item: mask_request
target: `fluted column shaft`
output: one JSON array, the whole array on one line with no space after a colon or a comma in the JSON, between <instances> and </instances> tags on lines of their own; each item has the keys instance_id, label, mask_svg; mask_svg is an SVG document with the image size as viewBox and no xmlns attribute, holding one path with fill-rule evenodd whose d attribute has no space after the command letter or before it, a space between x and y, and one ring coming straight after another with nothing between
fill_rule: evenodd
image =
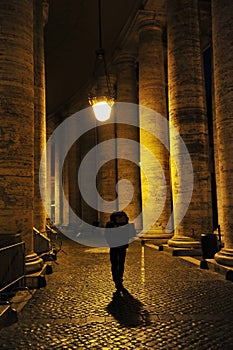
<instances>
[{"instance_id":1,"label":"fluted column shaft","mask_svg":"<svg viewBox=\"0 0 233 350\"><path fill-rule=\"evenodd\" d=\"M199 29L197 0L176 0L167 2L168 26L168 75L169 97L169 117L172 124L176 127L184 141L191 157L193 167L194 179L194 188L192 198L186 214L180 224L177 226L177 217L179 217L179 205L185 204L185 193L174 210L175 237L168 244L182 246L184 240L179 241L179 236L186 236L191 243L193 239L199 240L201 233L212 233L211 175L210 174L207 121L204 90ZM171 170L172 178L173 199L175 203L179 190L179 179L177 176L177 169L173 166ZM181 149L177 146L177 142L171 135L171 147L177 160L182 159L183 155ZM184 172L189 170L182 167L178 160L177 165Z\"/></svg>"},{"instance_id":2,"label":"fluted column shaft","mask_svg":"<svg viewBox=\"0 0 233 350\"><path fill-rule=\"evenodd\" d=\"M124 209L128 216L130 221L133 222L141 212L141 195L140 172L139 164L140 160L139 137L139 129L132 125L126 124L116 124L116 132L117 138L123 138L135 141L135 145L128 146L127 151L128 157L136 160L137 164L126 160L119 157L119 150L117 151L118 181L122 179L127 179L133 185L134 191L133 197L129 205ZM138 100L137 91L136 66L135 57L126 53L120 55L117 60L117 102L126 102L136 104ZM122 194L119 188L119 208L127 201L128 192L123 189ZM133 119L135 125L139 125L138 114L135 114L135 110L133 107L133 115L126 115L127 121ZM141 219L135 220L135 226L138 231L141 231L142 227L142 223ZM127 113L131 113L129 108Z\"/></svg>"},{"instance_id":3,"label":"fluted column shaft","mask_svg":"<svg viewBox=\"0 0 233 350\"><path fill-rule=\"evenodd\" d=\"M158 113L167 119L166 90L165 83L164 60L164 51L162 37L162 29L159 23L146 17L140 22L139 35L139 102L141 106L147 107L154 111L146 120L140 115L140 142L149 149L156 161L153 164L141 149L141 160L146 166L146 175L155 179L156 183L156 192L152 192L149 187L149 194L148 189L147 179L143 173L141 173L142 191L142 207L144 207L148 196L153 199L153 204L150 208L151 214L151 218L158 210L162 209L161 215L148 232L145 232L145 236L154 236L165 232L165 228L171 214L171 199L169 173L169 155L168 151L155 135L160 135L167 131L161 129L156 119L156 113ZM157 165L158 161L161 165L163 176L161 176L161 170ZM158 193L165 193L166 197L164 205L164 198ZM150 134L145 132L143 129L150 129ZM143 225L146 226L145 218L143 218ZM168 134L164 137L168 139Z\"/></svg>"},{"instance_id":4,"label":"fluted column shaft","mask_svg":"<svg viewBox=\"0 0 233 350\"><path fill-rule=\"evenodd\" d=\"M35 150L34 165L34 181L35 185L34 190L34 225L38 230L43 232L45 231L46 213L44 205L41 199L40 190L40 186L42 186L44 191L46 184L46 162L41 166L41 159L46 143L46 113L45 90L45 78L44 55L44 28L45 20L43 14L43 4L42 0L34 0L34 102L35 100L34 109L34 138L35 142L34 146ZM41 182L39 182L39 172L41 172Z\"/></svg>"},{"instance_id":5,"label":"fluted column shaft","mask_svg":"<svg viewBox=\"0 0 233 350\"><path fill-rule=\"evenodd\" d=\"M33 222L34 174L34 96L33 49L33 2L29 0L12 0L9 4L9 0L2 0L0 3L0 21L1 25L0 40L0 98L1 102L0 109L0 134L1 138L0 149L0 208L1 212L0 223L0 233L8 233L10 234L21 233L22 237L26 244L26 249L27 253L33 250L32 232Z\"/></svg>"},{"instance_id":6,"label":"fluted column shaft","mask_svg":"<svg viewBox=\"0 0 233 350\"><path fill-rule=\"evenodd\" d=\"M233 137L232 133L233 123L232 115L233 103L233 91L232 86L233 64L232 58L233 54L233 3L226 0L212 0L212 21L213 43L214 79L215 104L216 124L216 132L218 149L219 175L220 183L218 184L220 193L223 215L219 216L221 231L224 235L224 247L215 257L219 263L229 266L233 266L233 196L232 192L233 184Z\"/></svg>"}]
</instances>

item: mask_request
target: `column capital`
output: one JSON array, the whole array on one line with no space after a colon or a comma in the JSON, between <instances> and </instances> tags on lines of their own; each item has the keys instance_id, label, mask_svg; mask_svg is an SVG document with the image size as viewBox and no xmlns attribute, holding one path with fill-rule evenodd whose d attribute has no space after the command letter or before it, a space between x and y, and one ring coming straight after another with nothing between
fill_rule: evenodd
<instances>
[{"instance_id":1,"label":"column capital","mask_svg":"<svg viewBox=\"0 0 233 350\"><path fill-rule=\"evenodd\" d=\"M136 61L137 54L136 53L126 52L122 52L115 58L114 62L116 65L125 64L125 63L132 64L134 65Z\"/></svg>"},{"instance_id":2,"label":"column capital","mask_svg":"<svg viewBox=\"0 0 233 350\"><path fill-rule=\"evenodd\" d=\"M163 27L163 23L161 15L159 14L155 11L140 10L138 13L136 21L136 26L138 34L139 33L146 30L157 30L162 31Z\"/></svg>"}]
</instances>

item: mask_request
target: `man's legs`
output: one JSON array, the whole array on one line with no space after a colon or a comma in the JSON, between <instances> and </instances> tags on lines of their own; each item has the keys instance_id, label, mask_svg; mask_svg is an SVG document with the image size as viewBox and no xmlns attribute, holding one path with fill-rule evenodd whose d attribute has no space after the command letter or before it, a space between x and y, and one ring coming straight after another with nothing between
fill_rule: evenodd
<instances>
[{"instance_id":1,"label":"man's legs","mask_svg":"<svg viewBox=\"0 0 233 350\"><path fill-rule=\"evenodd\" d=\"M124 266L126 254L126 248L121 248L115 247L117 248L110 248L110 257L111 265L112 277L114 282L117 289L122 289L123 287L122 283L123 283Z\"/></svg>"},{"instance_id":2,"label":"man's legs","mask_svg":"<svg viewBox=\"0 0 233 350\"><path fill-rule=\"evenodd\" d=\"M119 248L118 255L118 274L119 272L118 277L119 277L118 281L122 286L123 280L124 268L126 253L126 249L124 248Z\"/></svg>"},{"instance_id":3,"label":"man's legs","mask_svg":"<svg viewBox=\"0 0 233 350\"><path fill-rule=\"evenodd\" d=\"M115 282L115 286L117 284L119 276L118 267L118 252L117 248L110 248L110 256L111 268L113 281Z\"/></svg>"}]
</instances>

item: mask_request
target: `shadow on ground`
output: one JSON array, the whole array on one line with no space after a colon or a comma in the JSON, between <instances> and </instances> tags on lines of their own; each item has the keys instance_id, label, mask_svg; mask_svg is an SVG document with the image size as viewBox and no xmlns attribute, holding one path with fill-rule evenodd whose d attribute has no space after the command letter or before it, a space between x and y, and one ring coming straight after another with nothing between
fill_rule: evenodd
<instances>
[{"instance_id":1,"label":"shadow on ground","mask_svg":"<svg viewBox=\"0 0 233 350\"><path fill-rule=\"evenodd\" d=\"M145 310L144 306L140 301L135 298L124 288L121 292L117 291L113 294L112 301L108 305L106 309L108 313L112 315L122 326L129 327L135 327L141 325L150 325L150 318L149 311Z\"/></svg>"}]
</instances>

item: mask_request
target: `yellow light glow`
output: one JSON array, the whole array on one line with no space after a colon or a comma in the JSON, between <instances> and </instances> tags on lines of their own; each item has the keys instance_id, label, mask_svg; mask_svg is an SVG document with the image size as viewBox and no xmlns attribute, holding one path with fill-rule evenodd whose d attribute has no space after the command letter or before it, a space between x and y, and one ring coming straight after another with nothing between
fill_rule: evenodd
<instances>
[{"instance_id":1,"label":"yellow light glow","mask_svg":"<svg viewBox=\"0 0 233 350\"><path fill-rule=\"evenodd\" d=\"M111 110L111 106L105 101L101 101L92 105L93 110L96 118L98 121L105 121L109 119L110 118Z\"/></svg>"}]
</instances>

